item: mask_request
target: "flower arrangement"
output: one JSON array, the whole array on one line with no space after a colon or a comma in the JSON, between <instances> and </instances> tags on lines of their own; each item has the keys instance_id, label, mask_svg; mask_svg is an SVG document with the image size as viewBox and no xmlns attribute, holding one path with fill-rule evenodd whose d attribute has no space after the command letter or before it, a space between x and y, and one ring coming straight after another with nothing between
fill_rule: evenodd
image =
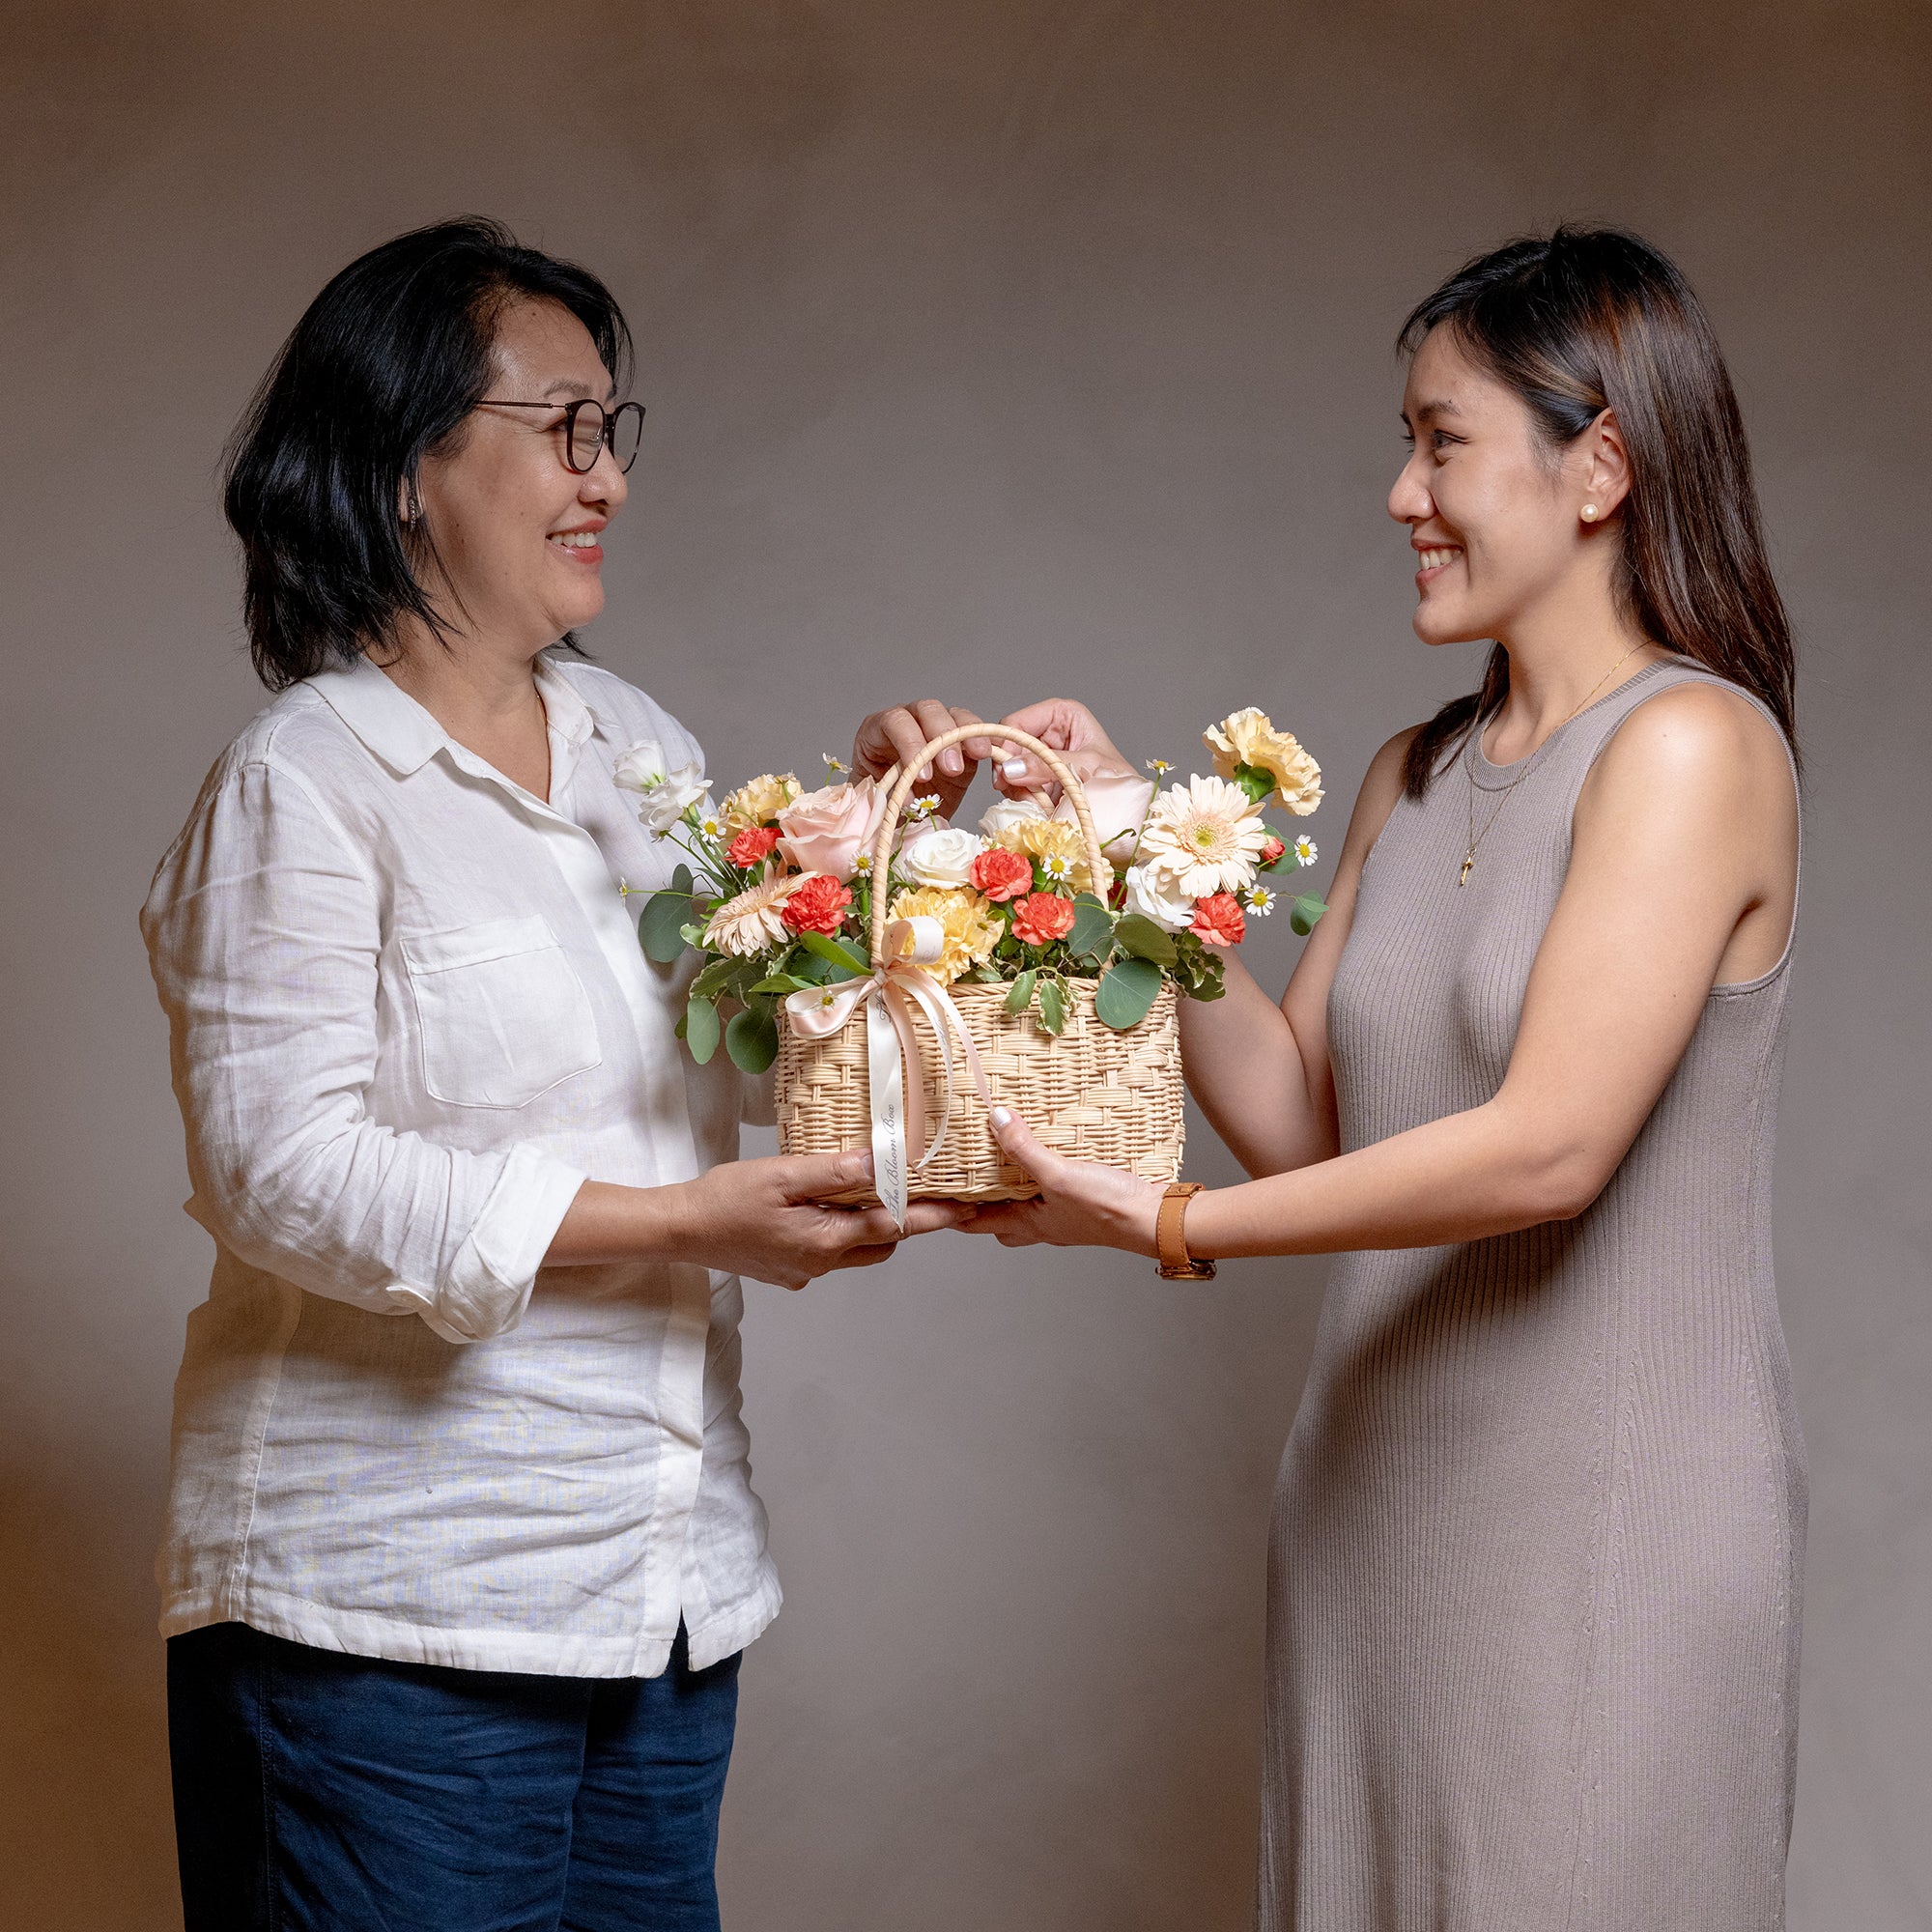
<instances>
[{"instance_id":1,"label":"flower arrangement","mask_svg":"<svg viewBox=\"0 0 1932 1932\"><path fill-rule=\"evenodd\" d=\"M648 898L638 923L641 947L654 961L671 964L690 947L703 956L690 989L682 1034L696 1060L707 1063L721 1043L741 1070L761 1073L777 1056L780 1005L799 1010L831 998L826 988L872 974L867 944L875 894L885 893L891 921L921 921L929 940L917 967L939 985L1007 983L1006 1012L1056 1037L1066 1028L1074 980L1092 980L1096 1017L1122 1032L1146 1018L1166 978L1187 998L1220 997L1226 950L1242 943L1249 920L1273 913L1279 895L1265 880L1314 864L1314 841L1272 834L1261 814L1271 804L1300 818L1321 801L1319 765L1292 735L1250 707L1204 734L1215 770L1157 788L1173 767L1152 759L1152 779L1101 779L1086 786L1107 862L1096 879L1069 800L1000 799L970 832L940 819L936 795L918 798L891 844L884 877L873 877L873 858L889 787L828 760L830 783L808 793L793 774L764 774L715 805L696 767L671 767L662 748L647 741L616 760L615 782L639 794L640 822L684 850L670 886ZM1305 937L1326 907L1311 894L1291 901L1291 925Z\"/></svg>"}]
</instances>

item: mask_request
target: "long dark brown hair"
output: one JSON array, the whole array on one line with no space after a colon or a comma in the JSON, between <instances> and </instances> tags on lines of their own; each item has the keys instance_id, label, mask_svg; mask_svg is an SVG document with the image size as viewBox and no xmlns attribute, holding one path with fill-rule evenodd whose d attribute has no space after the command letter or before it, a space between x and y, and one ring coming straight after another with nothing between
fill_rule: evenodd
<instances>
[{"instance_id":1,"label":"long dark brown hair","mask_svg":"<svg viewBox=\"0 0 1932 1932\"><path fill-rule=\"evenodd\" d=\"M1435 327L1449 327L1459 348L1520 397L1552 450L1574 441L1607 408L1615 411L1630 461L1632 485L1621 509L1615 591L1622 613L1647 638L1734 682L1765 702L1795 751L1792 645L1788 618L1768 563L1747 440L1729 374L1704 309L1673 263L1642 240L1616 230L1559 227L1547 239L1517 240L1465 265L1408 314L1397 340L1401 353L1412 354ZM1404 763L1405 788L1419 799L1444 759L1501 708L1510 689L1508 653L1493 644L1480 690L1445 704L1412 740Z\"/></svg>"}]
</instances>

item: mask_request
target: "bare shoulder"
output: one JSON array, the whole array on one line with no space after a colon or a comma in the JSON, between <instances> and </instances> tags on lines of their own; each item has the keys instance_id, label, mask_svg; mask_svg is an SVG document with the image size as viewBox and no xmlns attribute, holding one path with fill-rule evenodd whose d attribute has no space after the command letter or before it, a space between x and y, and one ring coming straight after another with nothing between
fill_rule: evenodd
<instances>
[{"instance_id":1,"label":"bare shoulder","mask_svg":"<svg viewBox=\"0 0 1932 1932\"><path fill-rule=\"evenodd\" d=\"M1613 735L1596 763L1585 788L1585 801L1641 798L1680 807L1701 803L1711 808L1776 813L1796 809L1786 747L1778 728L1758 707L1739 693L1713 684L1693 683L1675 686L1639 704Z\"/></svg>"}]
</instances>

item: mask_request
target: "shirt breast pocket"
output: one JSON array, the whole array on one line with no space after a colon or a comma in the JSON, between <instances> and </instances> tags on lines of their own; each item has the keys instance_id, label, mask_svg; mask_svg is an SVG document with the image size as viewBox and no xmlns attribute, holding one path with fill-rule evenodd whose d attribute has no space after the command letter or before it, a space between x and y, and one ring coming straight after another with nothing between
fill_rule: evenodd
<instances>
[{"instance_id":1,"label":"shirt breast pocket","mask_svg":"<svg viewBox=\"0 0 1932 1932\"><path fill-rule=\"evenodd\" d=\"M400 944L412 992L421 1039L423 1075L428 1093L439 1100L458 1106L518 1108L601 1062L601 1048L588 995L542 915L490 921L447 931L401 936Z\"/></svg>"}]
</instances>

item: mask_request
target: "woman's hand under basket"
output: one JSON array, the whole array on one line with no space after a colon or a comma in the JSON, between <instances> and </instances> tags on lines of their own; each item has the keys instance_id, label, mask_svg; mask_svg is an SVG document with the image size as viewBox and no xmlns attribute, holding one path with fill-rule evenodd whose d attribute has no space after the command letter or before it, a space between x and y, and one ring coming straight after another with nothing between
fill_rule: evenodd
<instances>
[{"instance_id":1,"label":"woman's hand under basket","mask_svg":"<svg viewBox=\"0 0 1932 1932\"><path fill-rule=\"evenodd\" d=\"M1044 1148L1022 1120L1007 1107L994 1107L990 1116L992 1131L1006 1156L1040 1184L1037 1199L980 1204L958 1225L961 1232L991 1234L1005 1245L1107 1246L1150 1257L1156 1255L1156 1218L1165 1189L1127 1172L1099 1162L1069 1160Z\"/></svg>"}]
</instances>

